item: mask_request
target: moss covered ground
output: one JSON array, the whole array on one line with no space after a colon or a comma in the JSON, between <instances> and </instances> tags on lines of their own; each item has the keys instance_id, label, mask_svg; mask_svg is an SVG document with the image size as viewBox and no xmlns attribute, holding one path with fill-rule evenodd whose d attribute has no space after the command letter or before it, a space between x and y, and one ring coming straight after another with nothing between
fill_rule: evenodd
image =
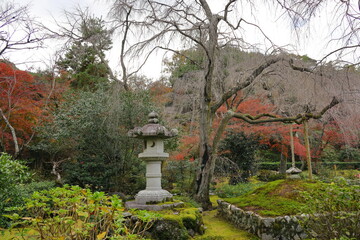
<instances>
[{"instance_id":1,"label":"moss covered ground","mask_svg":"<svg viewBox=\"0 0 360 240\"><path fill-rule=\"evenodd\" d=\"M197 240L244 240L259 239L251 234L245 231L238 229L231 224L216 215L217 213L217 209L212 211L208 211L203 213L203 219L206 229L204 235L194 237Z\"/></svg>"},{"instance_id":2,"label":"moss covered ground","mask_svg":"<svg viewBox=\"0 0 360 240\"><path fill-rule=\"evenodd\" d=\"M299 180L292 180L289 179L285 180L279 180L268 183L242 196L231 198L225 198L224 200L245 210L257 212L259 214L263 216L276 216L293 215L303 213L306 208L306 202L300 197L300 192L305 191L310 191L317 188L324 183Z\"/></svg>"},{"instance_id":3,"label":"moss covered ground","mask_svg":"<svg viewBox=\"0 0 360 240\"><path fill-rule=\"evenodd\" d=\"M163 219L168 220L173 220L177 222L179 222L180 225L183 225L185 221L194 221L194 222L199 218L201 218L199 210L196 208L174 208L176 209L163 210L158 212Z\"/></svg>"}]
</instances>

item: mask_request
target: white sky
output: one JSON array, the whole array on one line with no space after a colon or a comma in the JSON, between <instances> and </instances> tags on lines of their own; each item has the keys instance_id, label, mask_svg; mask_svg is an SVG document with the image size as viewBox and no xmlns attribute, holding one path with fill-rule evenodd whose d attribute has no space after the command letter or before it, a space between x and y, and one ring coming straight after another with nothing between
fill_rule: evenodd
<instances>
[{"instance_id":1,"label":"white sky","mask_svg":"<svg viewBox=\"0 0 360 240\"><path fill-rule=\"evenodd\" d=\"M285 17L278 12L277 16L273 14L273 11L269 9L270 5L265 5L255 12L258 23L262 28L266 35L270 37L276 45L285 47L301 55L307 55L312 58L319 59L335 47L332 48L327 45L328 30L327 25L329 21L325 16L316 16L313 22L319 23L312 27L310 31L306 29L302 30L302 36L299 40L292 29L289 21L285 21ZM45 23L50 25L54 18L58 20L62 20L64 9L70 11L78 6L83 7L89 7L90 12L92 12L97 16L102 16L106 18L110 1L102 0L30 0L30 6L31 14ZM45 68L46 62L49 64L55 49L60 46L50 45L50 48L21 52L6 56L16 63L31 62L29 64L17 66L23 70L32 66ZM163 54L157 56L153 56L142 71L145 76L156 79L161 75L161 65ZM120 46L114 40L113 48L107 55L111 66L114 70L119 69L118 53ZM248 28L247 33L248 41L255 42L264 43L263 39L254 28ZM214 10L218 8L222 1L216 0L208 0ZM19 0L14 1L20 4L26 4L27 1ZM246 10L241 14L249 14ZM40 59L44 62L38 62ZM1 2L7 0L0 0Z\"/></svg>"}]
</instances>

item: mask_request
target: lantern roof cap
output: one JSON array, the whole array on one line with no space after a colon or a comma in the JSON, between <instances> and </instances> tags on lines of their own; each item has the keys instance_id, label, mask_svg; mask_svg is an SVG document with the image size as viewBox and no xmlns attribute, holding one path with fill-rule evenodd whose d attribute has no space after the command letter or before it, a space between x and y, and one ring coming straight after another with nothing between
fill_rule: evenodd
<instances>
[{"instance_id":1,"label":"lantern roof cap","mask_svg":"<svg viewBox=\"0 0 360 240\"><path fill-rule=\"evenodd\" d=\"M302 172L303 171L298 168L293 166L294 167L292 167L287 170L286 169L286 173L291 174L297 174Z\"/></svg>"},{"instance_id":2,"label":"lantern roof cap","mask_svg":"<svg viewBox=\"0 0 360 240\"><path fill-rule=\"evenodd\" d=\"M148 114L148 124L147 124L142 127L136 127L128 132L128 136L130 137L146 139L144 138L162 138L160 139L170 138L176 136L179 132L175 129L168 130L166 127L159 124L158 114L154 111Z\"/></svg>"}]
</instances>

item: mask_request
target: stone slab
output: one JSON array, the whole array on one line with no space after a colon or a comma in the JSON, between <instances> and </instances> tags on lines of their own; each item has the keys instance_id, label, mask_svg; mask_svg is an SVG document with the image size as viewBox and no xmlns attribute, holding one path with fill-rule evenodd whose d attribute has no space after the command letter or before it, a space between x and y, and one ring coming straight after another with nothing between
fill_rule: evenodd
<instances>
[{"instance_id":1,"label":"stone slab","mask_svg":"<svg viewBox=\"0 0 360 240\"><path fill-rule=\"evenodd\" d=\"M161 189L157 190L143 190L138 193L135 197L135 201L139 204L144 204L154 202L162 202L165 200L170 199L174 196L172 194L165 190Z\"/></svg>"},{"instance_id":2,"label":"stone slab","mask_svg":"<svg viewBox=\"0 0 360 240\"><path fill-rule=\"evenodd\" d=\"M168 204L140 204L135 201L129 201L125 203L125 208L128 209L137 209L144 210L159 211L165 209L169 209L173 208L180 207L184 204L183 202L179 202Z\"/></svg>"}]
</instances>

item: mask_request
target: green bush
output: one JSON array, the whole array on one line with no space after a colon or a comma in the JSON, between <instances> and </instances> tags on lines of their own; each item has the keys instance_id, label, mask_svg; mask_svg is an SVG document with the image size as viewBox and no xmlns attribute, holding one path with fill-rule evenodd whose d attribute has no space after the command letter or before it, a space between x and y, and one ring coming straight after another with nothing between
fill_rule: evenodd
<instances>
[{"instance_id":1,"label":"green bush","mask_svg":"<svg viewBox=\"0 0 360 240\"><path fill-rule=\"evenodd\" d=\"M3 213L6 207L18 206L22 204L24 195L22 191L22 185L27 182L31 180L31 175L29 169L21 161L12 159L12 157L5 153L1 153L0 158L0 213ZM6 217L0 216L0 227L9 227L9 221Z\"/></svg>"},{"instance_id":2,"label":"green bush","mask_svg":"<svg viewBox=\"0 0 360 240\"><path fill-rule=\"evenodd\" d=\"M360 169L360 162L322 162L321 165L333 168L336 166L337 169Z\"/></svg>"},{"instance_id":3,"label":"green bush","mask_svg":"<svg viewBox=\"0 0 360 240\"><path fill-rule=\"evenodd\" d=\"M359 162L360 160L360 150L356 148L348 147L346 147L340 151L339 154L340 155L339 157L340 161L354 161Z\"/></svg>"},{"instance_id":4,"label":"green bush","mask_svg":"<svg viewBox=\"0 0 360 240\"><path fill-rule=\"evenodd\" d=\"M310 212L311 217L307 219L303 222L305 229L312 229L309 235L318 239L360 239L360 192L358 186L350 186L346 185L346 181L342 181L342 184L324 184L320 185L315 190L315 188L311 191L302 193L303 198L309 203L305 206L303 211Z\"/></svg>"},{"instance_id":5,"label":"green bush","mask_svg":"<svg viewBox=\"0 0 360 240\"><path fill-rule=\"evenodd\" d=\"M280 162L260 162L259 165L259 169L268 170L278 171L280 167ZM292 165L292 163L291 162L287 162L287 169L291 167ZM301 163L296 163L296 167L300 168L301 167Z\"/></svg>"},{"instance_id":6,"label":"green bush","mask_svg":"<svg viewBox=\"0 0 360 240\"><path fill-rule=\"evenodd\" d=\"M233 165L225 166L222 170L230 175L230 184L236 184L240 182L246 182L250 176L254 175L257 171L258 167L256 155L257 152L260 148L259 140L257 136L252 135L248 135L243 132L228 132L226 138L221 141L219 148L220 152L223 152L220 157L224 157L235 163L237 167L231 166ZM219 171L219 169L216 170Z\"/></svg>"},{"instance_id":7,"label":"green bush","mask_svg":"<svg viewBox=\"0 0 360 240\"><path fill-rule=\"evenodd\" d=\"M149 94L144 91L118 92L116 86L112 85L110 90L104 89L99 89L94 92L75 92L78 94L70 94L53 114L53 121L43 125L38 129L39 135L39 141L32 145L32 150L44 159L52 159L57 162L62 162L58 170L62 172L62 180L67 184L90 188L98 191L121 192L127 194L134 194L145 187L145 164L136 157L142 149L142 144L140 140L127 137L127 132L135 126L143 126L147 120L147 115L152 108ZM49 173L52 168L49 163L44 165Z\"/></svg>"},{"instance_id":8,"label":"green bush","mask_svg":"<svg viewBox=\"0 0 360 240\"><path fill-rule=\"evenodd\" d=\"M164 166L163 176L162 183L165 189L171 189L172 193L179 194L191 194L193 190L193 182L195 177L195 173L196 167L197 162L184 160L185 161L167 161Z\"/></svg>"},{"instance_id":9,"label":"green bush","mask_svg":"<svg viewBox=\"0 0 360 240\"><path fill-rule=\"evenodd\" d=\"M257 178L261 181L269 182L277 180L286 178L286 175L278 173L278 172L270 170L259 170L257 174Z\"/></svg>"},{"instance_id":10,"label":"green bush","mask_svg":"<svg viewBox=\"0 0 360 240\"><path fill-rule=\"evenodd\" d=\"M224 185L217 189L216 189L215 193L220 197L224 198L228 198L240 196L245 194L253 190L258 187L262 186L264 184L262 183L253 183L250 182L246 183L240 183L236 185Z\"/></svg>"},{"instance_id":11,"label":"green bush","mask_svg":"<svg viewBox=\"0 0 360 240\"><path fill-rule=\"evenodd\" d=\"M121 213L123 209L121 201L114 195L110 197L106 196L103 192L92 192L87 189L83 189L77 186L66 186L62 188L55 188L34 193L30 199L27 199L25 206L21 207L14 207L6 210L22 212L26 215L22 216L16 213L6 216L17 222L12 226L27 226L36 231L41 239L73 239L82 240L103 239L109 236L110 232L125 234L127 233L126 228L124 227Z\"/></svg>"},{"instance_id":12,"label":"green bush","mask_svg":"<svg viewBox=\"0 0 360 240\"><path fill-rule=\"evenodd\" d=\"M336 151L330 144L330 146L325 148L321 154L321 161L324 162L338 162L340 158L340 155L338 151Z\"/></svg>"}]
</instances>

